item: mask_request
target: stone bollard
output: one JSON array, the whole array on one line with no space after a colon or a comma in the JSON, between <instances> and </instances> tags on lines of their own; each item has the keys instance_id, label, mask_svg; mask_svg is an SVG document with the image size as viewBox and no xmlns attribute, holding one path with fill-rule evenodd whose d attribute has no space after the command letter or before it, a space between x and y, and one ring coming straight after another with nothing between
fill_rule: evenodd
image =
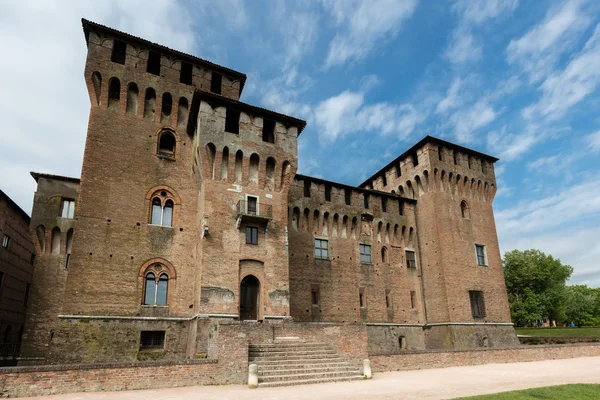
<instances>
[{"instance_id":1,"label":"stone bollard","mask_svg":"<svg viewBox=\"0 0 600 400\"><path fill-rule=\"evenodd\" d=\"M364 359L363 363L363 374L367 380L372 378L372 373L369 359Z\"/></svg>"},{"instance_id":2,"label":"stone bollard","mask_svg":"<svg viewBox=\"0 0 600 400\"><path fill-rule=\"evenodd\" d=\"M249 369L248 384L249 388L257 388L258 386L258 368L256 364L250 364Z\"/></svg>"}]
</instances>

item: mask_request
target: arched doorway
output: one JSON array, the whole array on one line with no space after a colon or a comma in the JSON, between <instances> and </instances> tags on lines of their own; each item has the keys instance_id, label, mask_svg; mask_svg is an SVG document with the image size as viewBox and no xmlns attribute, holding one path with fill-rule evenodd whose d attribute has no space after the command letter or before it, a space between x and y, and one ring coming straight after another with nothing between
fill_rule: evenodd
<instances>
[{"instance_id":1,"label":"arched doorway","mask_svg":"<svg viewBox=\"0 0 600 400\"><path fill-rule=\"evenodd\" d=\"M242 281L240 285L240 320L258 320L258 310L260 287L260 282L254 275L247 275Z\"/></svg>"}]
</instances>

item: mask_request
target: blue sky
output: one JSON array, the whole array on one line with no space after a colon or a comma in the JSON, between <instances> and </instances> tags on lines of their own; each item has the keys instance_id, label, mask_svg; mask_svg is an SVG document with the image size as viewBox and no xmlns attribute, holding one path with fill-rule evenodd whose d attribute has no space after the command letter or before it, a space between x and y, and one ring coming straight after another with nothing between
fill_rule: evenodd
<instances>
[{"instance_id":1,"label":"blue sky","mask_svg":"<svg viewBox=\"0 0 600 400\"><path fill-rule=\"evenodd\" d=\"M86 49L79 18L84 17L244 72L249 77L241 100L308 120L308 125L299 140L299 172L356 186L427 133L501 158L495 167L499 190L494 205L501 250L539 248L576 268L571 282L600 286L600 118L598 114L600 74L600 3L592 1L459 0L455 1L384 0L278 1L108 1L102 2L24 1L0 2L0 50L5 56L0 67L0 117L4 123L0 153L0 187L29 213L35 186L28 174L31 170L73 176L80 174L89 107L83 76Z\"/></svg>"}]
</instances>

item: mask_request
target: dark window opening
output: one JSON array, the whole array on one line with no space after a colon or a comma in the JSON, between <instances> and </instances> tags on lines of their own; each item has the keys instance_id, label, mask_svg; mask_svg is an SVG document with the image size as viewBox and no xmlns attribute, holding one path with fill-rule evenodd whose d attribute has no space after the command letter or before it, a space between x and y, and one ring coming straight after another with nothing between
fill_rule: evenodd
<instances>
[{"instance_id":1,"label":"dark window opening","mask_svg":"<svg viewBox=\"0 0 600 400\"><path fill-rule=\"evenodd\" d=\"M327 240L315 239L314 250L314 257L318 259L328 259L328 242Z\"/></svg>"},{"instance_id":2,"label":"dark window opening","mask_svg":"<svg viewBox=\"0 0 600 400\"><path fill-rule=\"evenodd\" d=\"M264 142L273 143L275 142L275 121L266 119L264 119L263 122L262 135L262 139Z\"/></svg>"},{"instance_id":3,"label":"dark window opening","mask_svg":"<svg viewBox=\"0 0 600 400\"><path fill-rule=\"evenodd\" d=\"M395 167L396 177L400 177L402 175L401 170L400 164L399 163L395 165Z\"/></svg>"},{"instance_id":4,"label":"dark window opening","mask_svg":"<svg viewBox=\"0 0 600 400\"><path fill-rule=\"evenodd\" d=\"M485 317L485 306L484 301L483 292L479 291L469 291L470 302L471 306L472 316L475 318L480 318Z\"/></svg>"},{"instance_id":5,"label":"dark window opening","mask_svg":"<svg viewBox=\"0 0 600 400\"><path fill-rule=\"evenodd\" d=\"M141 331L140 340L140 349L144 350L151 349L163 349L165 340L165 331Z\"/></svg>"},{"instance_id":6,"label":"dark window opening","mask_svg":"<svg viewBox=\"0 0 600 400\"><path fill-rule=\"evenodd\" d=\"M109 108L115 107L119 107L118 106L120 99L120 81L116 78L112 77L109 83L109 97L108 101L109 105Z\"/></svg>"},{"instance_id":7,"label":"dark window opening","mask_svg":"<svg viewBox=\"0 0 600 400\"><path fill-rule=\"evenodd\" d=\"M369 195L368 193L364 193L363 197L364 199L364 207L365 209L369 209Z\"/></svg>"},{"instance_id":8,"label":"dark window opening","mask_svg":"<svg viewBox=\"0 0 600 400\"><path fill-rule=\"evenodd\" d=\"M438 146L438 157L439 161L443 161L442 148L441 146Z\"/></svg>"},{"instance_id":9,"label":"dark window opening","mask_svg":"<svg viewBox=\"0 0 600 400\"><path fill-rule=\"evenodd\" d=\"M222 75L218 73L212 72L211 79L211 92L221 95L222 81Z\"/></svg>"},{"instance_id":10,"label":"dark window opening","mask_svg":"<svg viewBox=\"0 0 600 400\"><path fill-rule=\"evenodd\" d=\"M165 93L163 94L162 103L162 109L161 111L163 116L170 116L170 115L172 111L172 97L170 93Z\"/></svg>"},{"instance_id":11,"label":"dark window opening","mask_svg":"<svg viewBox=\"0 0 600 400\"><path fill-rule=\"evenodd\" d=\"M417 154L417 150L413 151L411 155L413 162L413 166L418 166L419 164L418 156Z\"/></svg>"},{"instance_id":12,"label":"dark window opening","mask_svg":"<svg viewBox=\"0 0 600 400\"><path fill-rule=\"evenodd\" d=\"M405 350L407 346L406 344L406 340L404 336L400 336L398 337L399 349L401 350Z\"/></svg>"},{"instance_id":13,"label":"dark window opening","mask_svg":"<svg viewBox=\"0 0 600 400\"><path fill-rule=\"evenodd\" d=\"M180 78L180 83L185 83L183 84L191 85L192 83L192 74L193 68L192 64L184 62L183 61L181 65Z\"/></svg>"},{"instance_id":14,"label":"dark window opening","mask_svg":"<svg viewBox=\"0 0 600 400\"><path fill-rule=\"evenodd\" d=\"M325 185L325 200L327 201L331 201L331 192L332 188L331 185Z\"/></svg>"},{"instance_id":15,"label":"dark window opening","mask_svg":"<svg viewBox=\"0 0 600 400\"><path fill-rule=\"evenodd\" d=\"M126 56L126 44L123 42L118 40L114 40L113 45L111 59L111 61L117 63L121 64L125 64Z\"/></svg>"},{"instance_id":16,"label":"dark window opening","mask_svg":"<svg viewBox=\"0 0 600 400\"><path fill-rule=\"evenodd\" d=\"M159 143L159 153L164 153L168 155L172 155L175 153L175 149L176 141L174 135L171 133L164 133L160 136Z\"/></svg>"},{"instance_id":17,"label":"dark window opening","mask_svg":"<svg viewBox=\"0 0 600 400\"><path fill-rule=\"evenodd\" d=\"M252 244L257 245L258 243L258 229L257 227L253 227L247 226L246 229L246 244Z\"/></svg>"},{"instance_id":18,"label":"dark window opening","mask_svg":"<svg viewBox=\"0 0 600 400\"><path fill-rule=\"evenodd\" d=\"M71 254L68 254L66 255L65 268L68 269L70 262L70 258Z\"/></svg>"},{"instance_id":19,"label":"dark window opening","mask_svg":"<svg viewBox=\"0 0 600 400\"><path fill-rule=\"evenodd\" d=\"M382 176L382 180L384 188L386 185L387 187L387 177L385 173Z\"/></svg>"},{"instance_id":20,"label":"dark window opening","mask_svg":"<svg viewBox=\"0 0 600 400\"><path fill-rule=\"evenodd\" d=\"M388 199L386 197L382 197L381 200L381 204L382 210L383 212L387 212L387 203Z\"/></svg>"},{"instance_id":21,"label":"dark window opening","mask_svg":"<svg viewBox=\"0 0 600 400\"><path fill-rule=\"evenodd\" d=\"M457 165L458 163L457 152L455 151L453 151L453 159L454 165Z\"/></svg>"},{"instance_id":22,"label":"dark window opening","mask_svg":"<svg viewBox=\"0 0 600 400\"><path fill-rule=\"evenodd\" d=\"M240 113L239 111L227 108L226 112L225 131L235 134L239 134L239 125Z\"/></svg>"},{"instance_id":23,"label":"dark window opening","mask_svg":"<svg viewBox=\"0 0 600 400\"><path fill-rule=\"evenodd\" d=\"M416 307L416 292L414 291L410 291L410 295L411 309L415 309Z\"/></svg>"},{"instance_id":24,"label":"dark window opening","mask_svg":"<svg viewBox=\"0 0 600 400\"><path fill-rule=\"evenodd\" d=\"M318 305L319 303L319 295L317 290L313 289L311 291L311 301L312 305Z\"/></svg>"},{"instance_id":25,"label":"dark window opening","mask_svg":"<svg viewBox=\"0 0 600 400\"><path fill-rule=\"evenodd\" d=\"M304 197L310 198L311 196L311 192L310 190L311 182L306 180L304 182Z\"/></svg>"},{"instance_id":26,"label":"dark window opening","mask_svg":"<svg viewBox=\"0 0 600 400\"><path fill-rule=\"evenodd\" d=\"M150 51L147 63L147 72L156 75L160 75L160 58L161 58L159 53L152 51Z\"/></svg>"},{"instance_id":27,"label":"dark window opening","mask_svg":"<svg viewBox=\"0 0 600 400\"><path fill-rule=\"evenodd\" d=\"M404 201L402 200L398 200L399 215L404 215Z\"/></svg>"},{"instance_id":28,"label":"dark window opening","mask_svg":"<svg viewBox=\"0 0 600 400\"><path fill-rule=\"evenodd\" d=\"M364 288L360 288L359 291L359 304L361 308L365 307L366 305L364 295Z\"/></svg>"},{"instance_id":29,"label":"dark window opening","mask_svg":"<svg viewBox=\"0 0 600 400\"><path fill-rule=\"evenodd\" d=\"M30 259L30 264L33 265L34 265L36 257L37 256L33 253L32 252Z\"/></svg>"},{"instance_id":30,"label":"dark window opening","mask_svg":"<svg viewBox=\"0 0 600 400\"><path fill-rule=\"evenodd\" d=\"M257 213L257 203L258 205L257 197L252 196L248 196L247 199L247 213L250 215L256 215Z\"/></svg>"},{"instance_id":31,"label":"dark window opening","mask_svg":"<svg viewBox=\"0 0 600 400\"><path fill-rule=\"evenodd\" d=\"M485 249L483 245L475 245L476 249L476 251L477 261L478 265L486 265L486 262Z\"/></svg>"},{"instance_id":32,"label":"dark window opening","mask_svg":"<svg viewBox=\"0 0 600 400\"><path fill-rule=\"evenodd\" d=\"M410 268L415 269L416 267L416 261L415 252L413 251L406 250L405 255L406 253L407 268Z\"/></svg>"},{"instance_id":33,"label":"dark window opening","mask_svg":"<svg viewBox=\"0 0 600 400\"><path fill-rule=\"evenodd\" d=\"M26 285L24 297L24 303L23 303L26 308L28 304L28 301L30 293L31 284L29 283L26 284Z\"/></svg>"},{"instance_id":34,"label":"dark window opening","mask_svg":"<svg viewBox=\"0 0 600 400\"><path fill-rule=\"evenodd\" d=\"M346 205L351 205L351 197L352 193L351 189L344 189L345 201Z\"/></svg>"},{"instance_id":35,"label":"dark window opening","mask_svg":"<svg viewBox=\"0 0 600 400\"><path fill-rule=\"evenodd\" d=\"M386 308L390 308L391 306L390 296L389 291L386 291L386 298L385 296L386 304Z\"/></svg>"},{"instance_id":36,"label":"dark window opening","mask_svg":"<svg viewBox=\"0 0 600 400\"><path fill-rule=\"evenodd\" d=\"M481 169L482 173L486 174L484 173L486 172L485 170L485 161L481 160Z\"/></svg>"}]
</instances>

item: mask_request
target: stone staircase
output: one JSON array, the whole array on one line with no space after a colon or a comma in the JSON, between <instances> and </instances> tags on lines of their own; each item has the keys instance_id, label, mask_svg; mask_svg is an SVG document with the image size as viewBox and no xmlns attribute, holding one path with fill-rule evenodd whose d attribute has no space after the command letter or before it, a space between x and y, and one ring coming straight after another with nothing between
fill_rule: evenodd
<instances>
[{"instance_id":1,"label":"stone staircase","mask_svg":"<svg viewBox=\"0 0 600 400\"><path fill-rule=\"evenodd\" d=\"M258 368L258 387L267 387L282 386L363 379L360 369L341 358L337 352L330 346L324 343L314 342L302 342L298 340L276 340L272 343L249 345L249 364L256 364Z\"/></svg>"}]
</instances>

